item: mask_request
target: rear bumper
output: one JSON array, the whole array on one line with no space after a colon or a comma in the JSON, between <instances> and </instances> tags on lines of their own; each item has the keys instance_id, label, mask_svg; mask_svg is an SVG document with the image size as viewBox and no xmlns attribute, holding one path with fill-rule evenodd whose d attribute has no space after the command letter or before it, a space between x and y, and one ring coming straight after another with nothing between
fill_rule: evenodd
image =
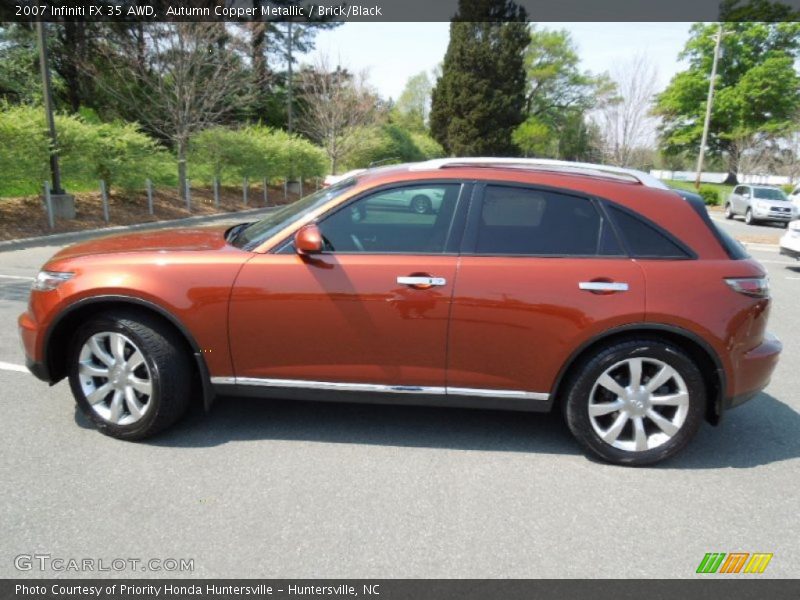
<instances>
[{"instance_id":1,"label":"rear bumper","mask_svg":"<svg viewBox=\"0 0 800 600\"><path fill-rule=\"evenodd\" d=\"M761 344L743 355L738 362L736 370L736 387L734 395L727 397L722 405L725 410L738 406L753 398L769 384L773 372L777 364L782 348L782 344L776 336L767 333Z\"/></svg>"}]
</instances>

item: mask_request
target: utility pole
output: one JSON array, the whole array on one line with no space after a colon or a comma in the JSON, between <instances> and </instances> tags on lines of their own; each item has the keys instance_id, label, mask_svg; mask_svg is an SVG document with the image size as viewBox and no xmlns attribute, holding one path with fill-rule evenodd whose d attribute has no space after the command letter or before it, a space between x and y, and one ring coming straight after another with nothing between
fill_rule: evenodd
<instances>
[{"instance_id":1,"label":"utility pole","mask_svg":"<svg viewBox=\"0 0 800 600\"><path fill-rule=\"evenodd\" d=\"M36 25L38 35L40 66L43 88L44 105L51 143L50 162L50 166L52 181L52 192L55 196L64 194L61 184L60 170L57 151L57 139L53 108L51 81L48 60L46 33L46 23L37 20Z\"/></svg>"},{"instance_id":2,"label":"utility pole","mask_svg":"<svg viewBox=\"0 0 800 600\"><path fill-rule=\"evenodd\" d=\"M287 54L288 59L287 78L287 130L290 135L293 131L293 52L293 24L291 20L287 22L288 53Z\"/></svg>"},{"instance_id":3,"label":"utility pole","mask_svg":"<svg viewBox=\"0 0 800 600\"><path fill-rule=\"evenodd\" d=\"M717 32L708 92L704 125L697 163L697 170L695 182L695 187L699 190L704 158L706 148L712 110L714 92L718 61L720 52L721 40L724 34L723 29L723 23L719 23L719 27Z\"/></svg>"},{"instance_id":4,"label":"utility pole","mask_svg":"<svg viewBox=\"0 0 800 600\"><path fill-rule=\"evenodd\" d=\"M39 58L43 89L43 96L46 119L48 126L51 146L49 157L52 182L51 189L45 192L45 196L49 197L50 202L51 217L74 219L76 215L74 197L66 193L62 187L58 153L57 152L57 136L54 117L51 80L48 60L46 23L40 20L36 22L39 50Z\"/></svg>"}]
</instances>

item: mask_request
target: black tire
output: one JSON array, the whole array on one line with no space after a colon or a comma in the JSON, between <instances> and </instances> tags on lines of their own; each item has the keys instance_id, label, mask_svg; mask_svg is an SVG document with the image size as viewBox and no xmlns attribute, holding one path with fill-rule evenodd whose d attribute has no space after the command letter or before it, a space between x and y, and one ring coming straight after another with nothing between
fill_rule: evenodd
<instances>
[{"instance_id":1,"label":"black tire","mask_svg":"<svg viewBox=\"0 0 800 600\"><path fill-rule=\"evenodd\" d=\"M724 214L726 219L730 220L734 218L734 215L731 203L727 203L725 207L725 212Z\"/></svg>"},{"instance_id":2,"label":"black tire","mask_svg":"<svg viewBox=\"0 0 800 600\"><path fill-rule=\"evenodd\" d=\"M68 374L71 389L78 405L87 418L104 434L120 439L132 441L147 438L171 426L183 416L189 407L193 389L191 363L184 342L172 328L156 317L136 311L122 310L99 314L81 326L72 338L68 352L69 367ZM93 409L83 390L79 370L79 358L82 347L93 335L106 332L123 334L134 344L144 357L153 391L147 400L147 409L138 421L128 424L117 424L105 419Z\"/></svg>"},{"instance_id":3,"label":"black tire","mask_svg":"<svg viewBox=\"0 0 800 600\"><path fill-rule=\"evenodd\" d=\"M598 351L581 362L567 384L567 392L562 406L569 429L584 449L606 461L617 465L638 466L651 465L673 456L686 446L697 431L703 418L706 405L706 389L700 370L685 352L678 347L660 339L638 338L617 343ZM686 418L675 434L666 441L650 449L637 451L620 449L603 440L592 425L589 410L590 398L598 380L606 371L622 361L632 358L655 359L675 369L685 382L689 397Z\"/></svg>"},{"instance_id":4,"label":"black tire","mask_svg":"<svg viewBox=\"0 0 800 600\"><path fill-rule=\"evenodd\" d=\"M753 218L752 213L752 211L749 207L746 211L745 216L745 223L749 225L756 225L757 221Z\"/></svg>"},{"instance_id":5,"label":"black tire","mask_svg":"<svg viewBox=\"0 0 800 600\"><path fill-rule=\"evenodd\" d=\"M432 212L432 204L430 199L426 195L422 194L416 194L411 200L409 207L411 211L420 214L428 214Z\"/></svg>"}]
</instances>

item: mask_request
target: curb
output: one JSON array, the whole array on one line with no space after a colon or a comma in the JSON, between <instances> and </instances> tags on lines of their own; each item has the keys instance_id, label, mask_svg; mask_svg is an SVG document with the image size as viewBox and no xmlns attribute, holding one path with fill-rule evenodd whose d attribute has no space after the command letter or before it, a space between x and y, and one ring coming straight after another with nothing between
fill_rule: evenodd
<instances>
[{"instance_id":1,"label":"curb","mask_svg":"<svg viewBox=\"0 0 800 600\"><path fill-rule=\"evenodd\" d=\"M278 207L263 207L234 212L220 213L144 223L70 232L41 236L0 241L0 252L5 252L41 246L60 245L106 235L110 235L132 231L154 230L175 227L209 223L230 219L235 219L240 216L254 215L270 212Z\"/></svg>"}]
</instances>

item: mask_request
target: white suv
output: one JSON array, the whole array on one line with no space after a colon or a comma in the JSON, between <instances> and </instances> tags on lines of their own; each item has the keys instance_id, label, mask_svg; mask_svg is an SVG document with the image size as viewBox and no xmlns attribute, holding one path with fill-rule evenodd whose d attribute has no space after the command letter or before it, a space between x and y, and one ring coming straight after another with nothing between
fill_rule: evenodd
<instances>
[{"instance_id":1,"label":"white suv","mask_svg":"<svg viewBox=\"0 0 800 600\"><path fill-rule=\"evenodd\" d=\"M780 222L786 225L798 216L798 210L781 189L770 186L739 185L731 193L725 205L725 217L732 220L736 215L743 215L746 223L752 225L762 221Z\"/></svg>"}]
</instances>

